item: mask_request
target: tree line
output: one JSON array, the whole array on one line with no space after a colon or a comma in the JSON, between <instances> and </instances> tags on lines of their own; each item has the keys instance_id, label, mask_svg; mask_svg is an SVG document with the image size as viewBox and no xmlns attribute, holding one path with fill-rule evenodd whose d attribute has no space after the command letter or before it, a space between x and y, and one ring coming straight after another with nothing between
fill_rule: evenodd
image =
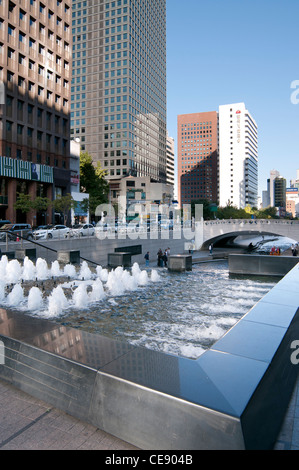
<instances>
[{"instance_id":1,"label":"tree line","mask_svg":"<svg viewBox=\"0 0 299 470\"><path fill-rule=\"evenodd\" d=\"M229 203L226 206L218 207L217 204L213 204L209 201L200 199L201 200L195 200L191 202L191 213L194 217L195 211L195 204L203 204L203 217L205 220L220 219L249 219L253 218L260 219L278 219L276 207L268 207L264 209L259 209L255 207L247 206L243 209L238 208Z\"/></svg>"}]
</instances>

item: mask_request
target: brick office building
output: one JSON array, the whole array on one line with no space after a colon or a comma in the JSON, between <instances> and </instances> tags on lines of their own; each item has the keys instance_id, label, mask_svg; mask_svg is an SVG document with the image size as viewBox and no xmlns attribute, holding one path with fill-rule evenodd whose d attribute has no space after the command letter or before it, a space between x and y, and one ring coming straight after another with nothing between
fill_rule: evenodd
<instances>
[{"instance_id":1,"label":"brick office building","mask_svg":"<svg viewBox=\"0 0 299 470\"><path fill-rule=\"evenodd\" d=\"M0 219L8 219L12 222L23 221L33 224L50 223L54 221L52 212L43 215L34 213L23 214L13 208L18 192L29 194L33 197L45 196L52 200L58 195L70 192L70 172L69 168L70 150L70 124L69 120L71 73L71 0L48 0L44 2L37 0L8 0L0 2L0 79L4 87L4 100L1 104L0 141Z\"/></svg>"},{"instance_id":2,"label":"brick office building","mask_svg":"<svg viewBox=\"0 0 299 470\"><path fill-rule=\"evenodd\" d=\"M189 204L194 200L205 199L211 202L217 201L218 178L217 174L218 168L218 116L216 111L208 112L179 115L177 119L177 140L178 158L177 162L178 174L178 200L180 205Z\"/></svg>"}]
</instances>

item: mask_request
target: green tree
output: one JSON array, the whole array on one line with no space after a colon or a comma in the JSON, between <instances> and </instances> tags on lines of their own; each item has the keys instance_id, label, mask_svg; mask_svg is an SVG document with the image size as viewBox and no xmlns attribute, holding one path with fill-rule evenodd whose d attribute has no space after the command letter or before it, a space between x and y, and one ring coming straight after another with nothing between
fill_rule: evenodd
<instances>
[{"instance_id":1,"label":"green tree","mask_svg":"<svg viewBox=\"0 0 299 470\"><path fill-rule=\"evenodd\" d=\"M244 209L240 209L230 204L226 204L228 205L224 207L219 207L217 211L217 217L220 219L246 219L251 218L251 214L245 211L247 210Z\"/></svg>"},{"instance_id":2,"label":"green tree","mask_svg":"<svg viewBox=\"0 0 299 470\"><path fill-rule=\"evenodd\" d=\"M17 193L17 196L16 201L14 204L14 209L19 210L23 213L31 212L29 211L32 210L32 201L30 195L22 193Z\"/></svg>"},{"instance_id":3,"label":"green tree","mask_svg":"<svg viewBox=\"0 0 299 470\"><path fill-rule=\"evenodd\" d=\"M213 213L211 211L211 202L207 200L203 199L201 199L197 200L191 201L191 216L194 217L195 215L195 207L197 204L203 206L203 216L204 220L208 220L214 217Z\"/></svg>"},{"instance_id":4,"label":"green tree","mask_svg":"<svg viewBox=\"0 0 299 470\"><path fill-rule=\"evenodd\" d=\"M37 196L32 202L32 208L38 212L42 212L46 211L51 204L51 200L49 198L45 197Z\"/></svg>"},{"instance_id":5,"label":"green tree","mask_svg":"<svg viewBox=\"0 0 299 470\"><path fill-rule=\"evenodd\" d=\"M277 213L277 211L275 207L267 207L267 208L259 210L256 213L256 217L260 219L270 219L274 218L276 219L278 218Z\"/></svg>"},{"instance_id":6,"label":"green tree","mask_svg":"<svg viewBox=\"0 0 299 470\"><path fill-rule=\"evenodd\" d=\"M94 215L97 206L104 203L108 203L109 185L106 179L105 180L106 172L102 168L99 161L95 166L91 156L88 152L80 152L80 180L81 192L89 194L89 200L87 197L84 201L85 207L89 209L91 215Z\"/></svg>"},{"instance_id":7,"label":"green tree","mask_svg":"<svg viewBox=\"0 0 299 470\"><path fill-rule=\"evenodd\" d=\"M60 196L55 199L51 204L56 212L58 212L62 213L64 220L64 224L66 225L67 220L69 213L70 210L75 207L76 203L70 193L69 193L64 196Z\"/></svg>"}]
</instances>

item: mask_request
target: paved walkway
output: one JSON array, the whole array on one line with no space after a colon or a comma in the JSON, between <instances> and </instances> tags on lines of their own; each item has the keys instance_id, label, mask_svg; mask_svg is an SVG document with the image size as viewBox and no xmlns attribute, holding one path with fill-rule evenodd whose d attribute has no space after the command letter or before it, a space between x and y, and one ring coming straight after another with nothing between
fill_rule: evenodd
<instances>
[{"instance_id":1,"label":"paved walkway","mask_svg":"<svg viewBox=\"0 0 299 470\"><path fill-rule=\"evenodd\" d=\"M120 450L138 450L138 448L100 430L48 405L40 400L34 398L18 390L0 379L0 450ZM299 450L299 388L298 380L279 436L274 450Z\"/></svg>"},{"instance_id":2,"label":"paved walkway","mask_svg":"<svg viewBox=\"0 0 299 470\"><path fill-rule=\"evenodd\" d=\"M48 405L40 400L34 398L20 391L3 381L0 381L0 450L135 450L137 448L119 439L104 432L93 426L80 421Z\"/></svg>"}]
</instances>

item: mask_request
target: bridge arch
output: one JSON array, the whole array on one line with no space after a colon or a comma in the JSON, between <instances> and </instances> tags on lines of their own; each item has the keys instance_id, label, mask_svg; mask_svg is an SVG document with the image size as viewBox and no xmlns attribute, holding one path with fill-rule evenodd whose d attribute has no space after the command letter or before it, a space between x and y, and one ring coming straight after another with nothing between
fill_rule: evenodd
<instances>
[{"instance_id":1,"label":"bridge arch","mask_svg":"<svg viewBox=\"0 0 299 470\"><path fill-rule=\"evenodd\" d=\"M277 238L280 235L269 232L251 231L245 231L241 233L239 232L230 232L225 234L219 235L205 241L202 246L202 249L208 248L208 247L212 242L215 248L217 245L221 245L226 244L227 246L231 245L231 247L234 243L234 240L240 236L246 236L250 237L261 236L273 236L273 239Z\"/></svg>"},{"instance_id":2,"label":"bridge arch","mask_svg":"<svg viewBox=\"0 0 299 470\"><path fill-rule=\"evenodd\" d=\"M241 235L252 236L259 236L268 235L275 237L279 236L289 238L299 242L299 221L293 221L277 219L272 219L268 220L262 219L230 219L226 220L203 221L201 225L198 229L202 231L201 242L201 247L196 248L207 248L211 242L216 244L225 240L232 244L234 239Z\"/></svg>"}]
</instances>

